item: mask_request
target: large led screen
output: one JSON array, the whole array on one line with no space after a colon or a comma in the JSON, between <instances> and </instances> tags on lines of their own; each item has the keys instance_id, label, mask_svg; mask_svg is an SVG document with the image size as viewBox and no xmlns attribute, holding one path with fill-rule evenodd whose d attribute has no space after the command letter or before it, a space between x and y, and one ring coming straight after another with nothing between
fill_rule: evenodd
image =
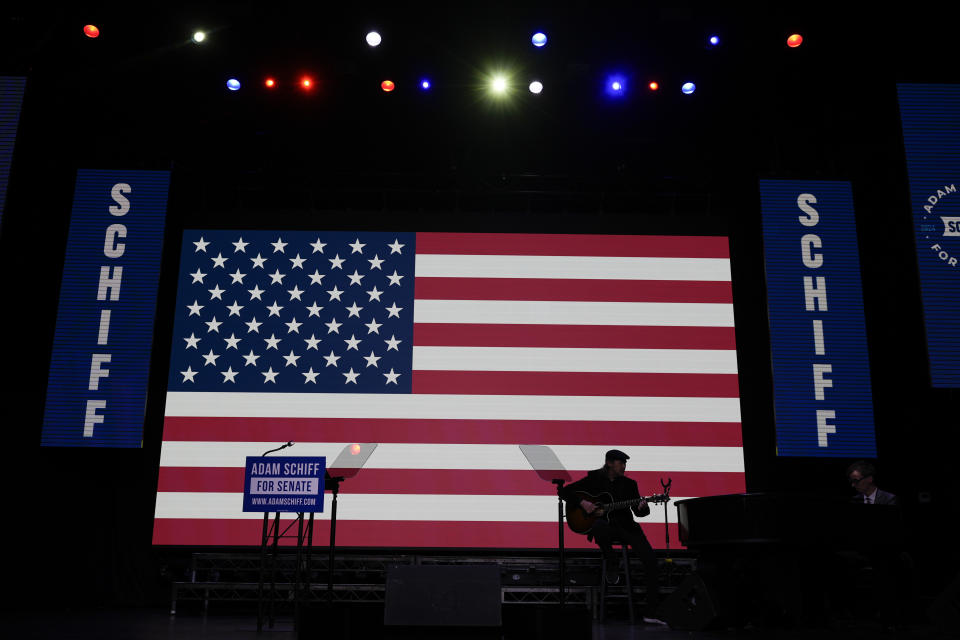
<instances>
[{"instance_id":1,"label":"large led screen","mask_svg":"<svg viewBox=\"0 0 960 640\"><path fill-rule=\"evenodd\" d=\"M645 495L660 492L662 480L672 479L673 499L744 491L744 471L728 240L724 237L190 230L183 235L155 518L155 545L257 545L261 539L262 515L242 512L245 459L292 440L295 446L275 455L326 456L329 462L352 443L377 443L363 470L343 483L338 508L337 542L345 546L549 548L557 543L556 487L535 472L519 445L547 445L574 479L603 464L604 451L617 447L631 456L627 469ZM653 546L664 546L664 507L656 504L642 523ZM320 515L314 541L327 540L329 509ZM567 534L568 547L591 547L584 536ZM666 508L672 542L677 540L674 507Z\"/></svg>"}]
</instances>

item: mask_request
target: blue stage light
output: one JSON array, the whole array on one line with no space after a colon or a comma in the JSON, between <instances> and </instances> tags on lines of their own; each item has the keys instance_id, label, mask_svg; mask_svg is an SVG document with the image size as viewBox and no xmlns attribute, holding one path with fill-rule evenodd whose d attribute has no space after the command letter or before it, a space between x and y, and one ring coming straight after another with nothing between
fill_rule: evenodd
<instances>
[{"instance_id":1,"label":"blue stage light","mask_svg":"<svg viewBox=\"0 0 960 640\"><path fill-rule=\"evenodd\" d=\"M547 36L542 32L538 32L532 35L531 41L534 46L538 48L543 47L547 42Z\"/></svg>"},{"instance_id":2,"label":"blue stage light","mask_svg":"<svg viewBox=\"0 0 960 640\"><path fill-rule=\"evenodd\" d=\"M429 79L422 79L420 83L420 85L421 89L425 91L430 89L432 85Z\"/></svg>"},{"instance_id":3,"label":"blue stage light","mask_svg":"<svg viewBox=\"0 0 960 640\"><path fill-rule=\"evenodd\" d=\"M238 91L241 87L241 83L235 78L229 78L226 84L228 89L232 91Z\"/></svg>"},{"instance_id":4,"label":"blue stage light","mask_svg":"<svg viewBox=\"0 0 960 640\"><path fill-rule=\"evenodd\" d=\"M696 85L692 82L687 82L682 85L681 89L683 93L688 95L694 93L696 89Z\"/></svg>"},{"instance_id":5,"label":"blue stage light","mask_svg":"<svg viewBox=\"0 0 960 640\"><path fill-rule=\"evenodd\" d=\"M624 96L627 90L627 79L625 75L621 74L613 74L607 77L605 85L605 93L612 98L618 98Z\"/></svg>"},{"instance_id":6,"label":"blue stage light","mask_svg":"<svg viewBox=\"0 0 960 640\"><path fill-rule=\"evenodd\" d=\"M711 35L708 41L710 45L715 46L719 45L720 40L718 36L714 35Z\"/></svg>"}]
</instances>

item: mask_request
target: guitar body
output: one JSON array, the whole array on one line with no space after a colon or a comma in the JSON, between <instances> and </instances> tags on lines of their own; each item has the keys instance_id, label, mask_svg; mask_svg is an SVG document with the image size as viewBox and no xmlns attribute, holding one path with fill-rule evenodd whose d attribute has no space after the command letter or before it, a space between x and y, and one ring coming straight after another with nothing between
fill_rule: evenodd
<instances>
[{"instance_id":1,"label":"guitar body","mask_svg":"<svg viewBox=\"0 0 960 640\"><path fill-rule=\"evenodd\" d=\"M589 515L580 505L580 500L586 500L595 504L607 504L613 502L612 494L606 493L602 493L597 495L593 495L586 492L577 492L575 500L566 503L566 520L569 528L576 533L581 534L585 534L589 532L597 521L601 519L608 519L608 512L604 511L600 514L595 511Z\"/></svg>"},{"instance_id":2,"label":"guitar body","mask_svg":"<svg viewBox=\"0 0 960 640\"><path fill-rule=\"evenodd\" d=\"M626 509L645 501L649 504L665 504L671 500L668 493L659 494L628 500L616 502L610 493L605 492L595 495L582 491L577 491L574 498L566 503L566 518L569 528L576 533L585 534L591 530L597 521L601 519L608 520L610 511L622 509ZM593 503L601 508L589 514L579 505L583 499Z\"/></svg>"}]
</instances>

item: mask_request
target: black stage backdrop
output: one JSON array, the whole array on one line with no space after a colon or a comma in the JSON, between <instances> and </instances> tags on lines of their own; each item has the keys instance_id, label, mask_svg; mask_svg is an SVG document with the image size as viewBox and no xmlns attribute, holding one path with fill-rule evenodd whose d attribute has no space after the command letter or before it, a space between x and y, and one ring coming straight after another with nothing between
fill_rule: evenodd
<instances>
[{"instance_id":1,"label":"black stage backdrop","mask_svg":"<svg viewBox=\"0 0 960 640\"><path fill-rule=\"evenodd\" d=\"M858 9L783 6L755 11L672 3L670 9L617 6L584 13L545 5L540 9L448 8L440 12L308 10L271 2L271 9L220 9L199 4L154 15L130 15L103 4L84 14L7 13L3 73L29 76L0 242L4 292L4 440L12 485L3 526L8 575L19 580L11 605L164 602L170 578L179 578L190 551L150 548L165 383L180 232L184 228L401 228L414 230L612 233L730 234L748 489L845 495L844 460L782 459L775 456L758 188L760 177L851 180L857 213L882 486L902 496L916 556L932 593L957 570L957 553L945 535L945 515L957 512L952 442L957 392L930 389L895 83L958 81L950 25L934 12L905 7L891 15L862 15ZM74 179L78 168L172 169L172 180L143 450L39 448L40 430ZM489 59L545 69L546 92L536 100L521 90L513 107L491 108L471 86ZM288 78L312 69L322 88L311 96L254 90L261 72ZM379 92L380 75L410 84L422 67L450 86L429 96ZM612 104L601 98L597 78L617 66L634 75L628 99ZM359 40L374 22L393 42L374 57ZM219 26L203 55L185 39L197 23ZM537 26L551 34L543 61L535 60L526 39ZM233 71L246 74L249 91L229 95L222 82ZM104 35L95 49L78 34L83 23L98 21ZM794 31L806 34L803 48L788 51L784 39ZM676 89L689 75L699 84L690 100ZM708 52L703 42L714 27L725 44ZM645 91L647 77L662 82L659 95Z\"/></svg>"}]
</instances>

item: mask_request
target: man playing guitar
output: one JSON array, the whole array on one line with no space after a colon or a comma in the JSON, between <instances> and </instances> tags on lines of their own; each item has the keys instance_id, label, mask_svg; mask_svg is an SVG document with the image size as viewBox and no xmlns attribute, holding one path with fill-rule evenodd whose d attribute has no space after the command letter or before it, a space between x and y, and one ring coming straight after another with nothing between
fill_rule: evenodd
<instances>
[{"instance_id":1,"label":"man playing guitar","mask_svg":"<svg viewBox=\"0 0 960 640\"><path fill-rule=\"evenodd\" d=\"M630 510L639 518L650 514L650 508L645 499L641 498L636 481L625 475L626 462L630 457L623 452L615 449L606 452L604 467L589 472L587 476L563 488L561 496L567 503L568 522L572 521L572 512L580 510L588 516L603 515L594 520L588 533L602 550L607 569L607 581L615 584L619 581L618 560L612 549L612 541L617 540L627 544L642 561L647 587L647 610L644 618L646 622L663 624L656 616L660 597L657 560L652 548L639 524L631 517ZM604 513L597 503L621 502L631 501L630 509L614 509ZM590 500L584 496L594 496L596 500Z\"/></svg>"}]
</instances>

